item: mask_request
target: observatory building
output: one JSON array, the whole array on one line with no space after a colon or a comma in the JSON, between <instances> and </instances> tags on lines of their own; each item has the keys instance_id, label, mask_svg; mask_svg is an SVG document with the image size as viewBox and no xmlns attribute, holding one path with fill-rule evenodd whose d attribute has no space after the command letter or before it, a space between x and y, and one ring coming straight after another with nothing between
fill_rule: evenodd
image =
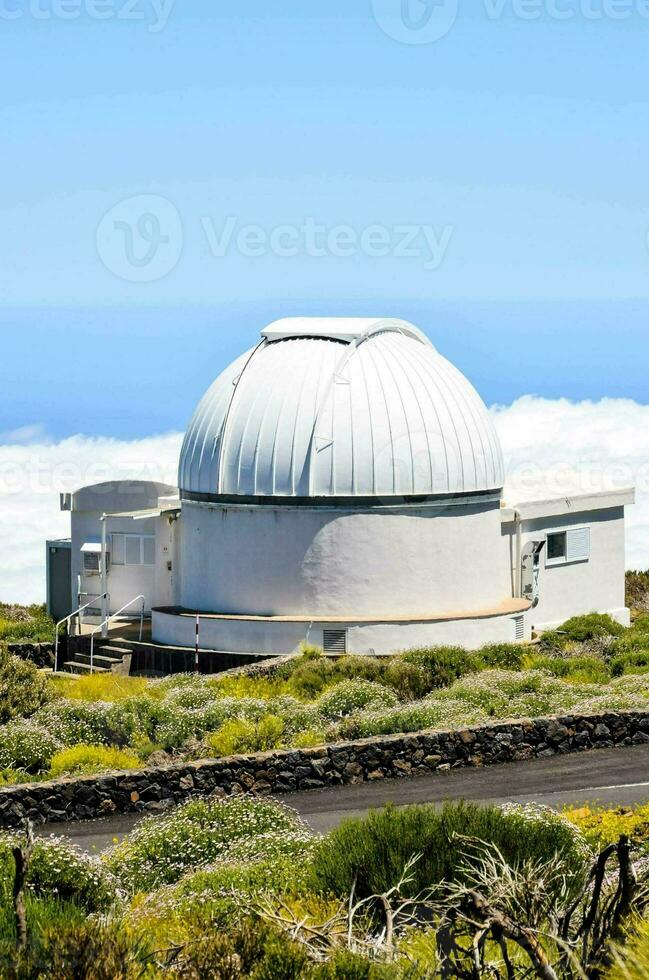
<instances>
[{"instance_id":1,"label":"observatory building","mask_svg":"<svg viewBox=\"0 0 649 980\"><path fill-rule=\"evenodd\" d=\"M629 623L624 601L624 507L634 501L632 489L523 503L503 499L504 471L501 447L485 405L468 381L414 325L396 319L299 318L276 321L261 332L260 342L222 371L199 403L187 430L180 456L177 488L143 481L103 484L62 495L62 508L71 511L71 540L48 542L49 601L75 608L87 601L97 623L141 593L151 614L153 641L176 648L195 645L197 615L202 649L237 653L288 653L305 640L330 652L383 653L418 645L457 644L473 648L488 642L523 640L576 614L599 610Z\"/></svg>"}]
</instances>

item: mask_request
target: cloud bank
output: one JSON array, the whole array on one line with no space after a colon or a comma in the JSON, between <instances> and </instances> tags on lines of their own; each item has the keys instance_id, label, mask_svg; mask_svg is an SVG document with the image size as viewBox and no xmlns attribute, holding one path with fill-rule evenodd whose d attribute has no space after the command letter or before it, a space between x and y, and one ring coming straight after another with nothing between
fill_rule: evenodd
<instances>
[{"instance_id":1,"label":"cloud bank","mask_svg":"<svg viewBox=\"0 0 649 980\"><path fill-rule=\"evenodd\" d=\"M574 402L525 396L508 406L495 406L491 411L503 445L507 468L506 498L510 501L636 485L639 502L628 511L627 562L629 568L649 568L649 406L622 399L606 399L599 402ZM174 483L182 434L171 433L133 441L123 441L79 435L57 442L49 441L39 426L6 434L0 447L0 601L41 602L45 595L44 540L69 535L69 514L59 512L58 493L105 480L139 478Z\"/></svg>"}]
</instances>

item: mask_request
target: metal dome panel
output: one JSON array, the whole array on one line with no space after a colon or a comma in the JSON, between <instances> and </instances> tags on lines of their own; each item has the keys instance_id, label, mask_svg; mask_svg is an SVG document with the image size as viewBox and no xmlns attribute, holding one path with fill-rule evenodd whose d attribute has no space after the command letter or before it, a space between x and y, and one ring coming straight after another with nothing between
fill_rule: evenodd
<instances>
[{"instance_id":1,"label":"metal dome panel","mask_svg":"<svg viewBox=\"0 0 649 980\"><path fill-rule=\"evenodd\" d=\"M466 378L441 356L418 329L400 320L302 318L279 321L263 331L261 344L238 359L219 376L199 404L186 435L180 457L179 484L182 492L215 495L299 497L390 497L461 494L501 489L505 480L501 447L485 406Z\"/></svg>"}]
</instances>

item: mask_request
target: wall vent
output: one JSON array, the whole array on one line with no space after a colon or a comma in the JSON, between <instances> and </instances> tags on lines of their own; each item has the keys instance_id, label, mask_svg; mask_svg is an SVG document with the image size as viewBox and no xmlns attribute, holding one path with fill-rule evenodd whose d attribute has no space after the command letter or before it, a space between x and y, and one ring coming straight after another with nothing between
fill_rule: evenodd
<instances>
[{"instance_id":1,"label":"wall vent","mask_svg":"<svg viewBox=\"0 0 649 980\"><path fill-rule=\"evenodd\" d=\"M518 642L523 642L525 635L525 631L524 616L519 616L514 618L515 640Z\"/></svg>"},{"instance_id":2,"label":"wall vent","mask_svg":"<svg viewBox=\"0 0 649 980\"><path fill-rule=\"evenodd\" d=\"M324 652L328 654L342 654L346 653L346 648L347 630L343 629L325 629L323 632L323 644Z\"/></svg>"}]
</instances>

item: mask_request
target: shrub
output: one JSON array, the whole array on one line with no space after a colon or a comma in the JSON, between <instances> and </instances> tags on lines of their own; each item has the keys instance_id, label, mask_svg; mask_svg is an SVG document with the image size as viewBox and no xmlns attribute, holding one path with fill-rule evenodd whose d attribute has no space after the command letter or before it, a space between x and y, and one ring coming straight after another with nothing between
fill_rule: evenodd
<instances>
[{"instance_id":1,"label":"shrub","mask_svg":"<svg viewBox=\"0 0 649 980\"><path fill-rule=\"evenodd\" d=\"M105 864L131 892L150 890L161 884L175 882L189 869L204 866L217 859L224 859L232 847L244 839L272 833L283 835L287 840L290 834L297 834L301 837L310 836L297 816L276 801L239 796L220 799L197 799L188 801L169 814L146 819L121 842L104 855Z\"/></svg>"},{"instance_id":2,"label":"shrub","mask_svg":"<svg viewBox=\"0 0 649 980\"><path fill-rule=\"evenodd\" d=\"M232 698L224 698L208 704L201 709L173 708L164 702L165 710L164 719L159 721L154 730L152 739L166 749L174 749L180 747L189 740L202 737L205 733L217 730L229 719L239 714L254 713L249 701ZM254 702L254 707L261 706L257 714L262 715L266 702Z\"/></svg>"},{"instance_id":3,"label":"shrub","mask_svg":"<svg viewBox=\"0 0 649 980\"><path fill-rule=\"evenodd\" d=\"M95 858L83 853L68 840L53 837L36 839L28 867L27 884L30 892L39 896L57 897L62 900L73 900L84 908L86 912L107 910L117 897L116 881L108 869ZM6 900L13 882L14 870L12 848L24 839L19 833L7 832L0 835L0 889Z\"/></svg>"},{"instance_id":4,"label":"shrub","mask_svg":"<svg viewBox=\"0 0 649 980\"><path fill-rule=\"evenodd\" d=\"M539 654L530 654L525 657L526 669L543 670L567 681L579 683L606 684L610 678L610 670L605 661L596 657L580 656L555 656Z\"/></svg>"},{"instance_id":5,"label":"shrub","mask_svg":"<svg viewBox=\"0 0 649 980\"><path fill-rule=\"evenodd\" d=\"M627 571L626 576L626 605L636 612L642 613L649 612L649 571Z\"/></svg>"},{"instance_id":6,"label":"shrub","mask_svg":"<svg viewBox=\"0 0 649 980\"><path fill-rule=\"evenodd\" d=\"M14 718L27 717L35 713L50 697L46 676L38 671L34 664L11 655L10 656L0 643L0 725Z\"/></svg>"},{"instance_id":7,"label":"shrub","mask_svg":"<svg viewBox=\"0 0 649 980\"><path fill-rule=\"evenodd\" d=\"M422 701L399 706L387 711L378 711L364 712L345 719L337 726L338 737L345 739L363 738L378 735L413 732L422 730L455 727L459 725L481 724L490 720L488 714L481 709L458 700L448 699L443 701L431 697Z\"/></svg>"},{"instance_id":8,"label":"shrub","mask_svg":"<svg viewBox=\"0 0 649 980\"><path fill-rule=\"evenodd\" d=\"M289 683L290 690L298 696L307 699L313 699L335 680L335 667L333 662L323 656L312 658L313 657L300 658L294 662L294 666L290 674Z\"/></svg>"},{"instance_id":9,"label":"shrub","mask_svg":"<svg viewBox=\"0 0 649 980\"><path fill-rule=\"evenodd\" d=\"M413 882L407 887L411 895L442 881L457 880L466 855L468 838L496 844L508 862L515 863L528 859L546 861L558 854L565 862L578 889L587 871L591 853L581 833L564 818L548 810L537 808L503 808L461 802L445 804L439 809L431 805L405 807L396 809L392 806L371 813L364 819L347 820L323 839L316 852L313 869L315 886L323 892L331 891L341 897L348 895L354 882L356 894L361 897L383 892L399 879L407 862L415 855L422 855L413 870Z\"/></svg>"},{"instance_id":10,"label":"shrub","mask_svg":"<svg viewBox=\"0 0 649 980\"><path fill-rule=\"evenodd\" d=\"M401 699L405 701L410 701L418 699L426 695L438 685L432 683L431 674L424 666L408 662L402 657L398 656L389 660L383 675L383 683L393 688Z\"/></svg>"},{"instance_id":11,"label":"shrub","mask_svg":"<svg viewBox=\"0 0 649 980\"><path fill-rule=\"evenodd\" d=\"M334 661L334 671L336 678L343 679L372 681L378 683L382 682L386 667L386 658L380 659L373 656L359 655L347 655Z\"/></svg>"},{"instance_id":12,"label":"shrub","mask_svg":"<svg viewBox=\"0 0 649 980\"><path fill-rule=\"evenodd\" d=\"M447 646L423 648L409 650L400 655L403 662L425 668L429 676L429 690L436 688L445 687L452 683L455 679L479 669L479 660L477 656L461 647Z\"/></svg>"},{"instance_id":13,"label":"shrub","mask_svg":"<svg viewBox=\"0 0 649 980\"><path fill-rule=\"evenodd\" d=\"M185 684L179 687L173 689L166 694L164 702L172 707L179 707L189 709L198 709L203 708L217 700L219 696L219 691L213 687L211 687L195 678L194 684Z\"/></svg>"},{"instance_id":14,"label":"shrub","mask_svg":"<svg viewBox=\"0 0 649 980\"><path fill-rule=\"evenodd\" d=\"M498 644L491 644L481 647L477 654L481 665L488 668L498 668L518 671L521 669L524 653L524 648L517 644L502 643Z\"/></svg>"},{"instance_id":15,"label":"shrub","mask_svg":"<svg viewBox=\"0 0 649 980\"><path fill-rule=\"evenodd\" d=\"M82 743L91 743L98 744L108 741L108 718L110 706L102 702L88 702L62 698L48 704L37 713L34 720L58 739L64 745L70 746Z\"/></svg>"},{"instance_id":16,"label":"shrub","mask_svg":"<svg viewBox=\"0 0 649 980\"><path fill-rule=\"evenodd\" d=\"M31 720L17 719L0 727L0 768L24 769L28 772L35 773L47 769L54 754L61 749L61 742L51 733Z\"/></svg>"},{"instance_id":17,"label":"shrub","mask_svg":"<svg viewBox=\"0 0 649 980\"><path fill-rule=\"evenodd\" d=\"M645 614L635 619L632 625L632 629L628 632L634 633L638 633L646 636L649 632L649 615ZM647 599L649 600L649 573L647 573L647 579L648 583L647 590ZM647 607L649 610L649 601Z\"/></svg>"},{"instance_id":18,"label":"shrub","mask_svg":"<svg viewBox=\"0 0 649 980\"><path fill-rule=\"evenodd\" d=\"M627 835L635 846L640 846L646 852L649 848L649 804L644 804L634 808L620 808L609 810L592 807L588 805L566 809L564 813L567 819L576 825L594 849L602 849L610 844L617 843L621 835Z\"/></svg>"},{"instance_id":19,"label":"shrub","mask_svg":"<svg viewBox=\"0 0 649 980\"><path fill-rule=\"evenodd\" d=\"M23 770L6 768L4 769L0 769L0 786L14 785L26 782L32 781L31 777Z\"/></svg>"},{"instance_id":20,"label":"shrub","mask_svg":"<svg viewBox=\"0 0 649 980\"><path fill-rule=\"evenodd\" d=\"M275 715L269 714L256 721L236 718L226 722L218 731L210 735L207 739L207 743L212 752L217 756L223 756L271 750L281 746L285 730L283 719Z\"/></svg>"},{"instance_id":21,"label":"shrub","mask_svg":"<svg viewBox=\"0 0 649 980\"><path fill-rule=\"evenodd\" d=\"M322 726L322 718L316 706L307 704L291 696L281 696L273 698L266 702L267 713L279 716L284 724L284 730L289 737L296 733L300 733L310 728L318 728Z\"/></svg>"},{"instance_id":22,"label":"shrub","mask_svg":"<svg viewBox=\"0 0 649 980\"><path fill-rule=\"evenodd\" d=\"M109 741L122 746L154 737L157 727L168 721L172 713L166 702L141 695L116 701L108 707L106 718L106 727L108 731Z\"/></svg>"},{"instance_id":23,"label":"shrub","mask_svg":"<svg viewBox=\"0 0 649 980\"><path fill-rule=\"evenodd\" d=\"M605 636L618 637L625 633L624 627L607 614L590 613L586 615L572 617L559 627L559 632L565 639L580 643L599 637Z\"/></svg>"},{"instance_id":24,"label":"shrub","mask_svg":"<svg viewBox=\"0 0 649 980\"><path fill-rule=\"evenodd\" d=\"M114 770L130 770L140 768L141 764L137 755L131 751L100 745L78 745L58 751L52 758L48 775L53 778L66 774L72 775L98 773Z\"/></svg>"},{"instance_id":25,"label":"shrub","mask_svg":"<svg viewBox=\"0 0 649 980\"><path fill-rule=\"evenodd\" d=\"M202 980L206 978L221 978L229 980L242 980L253 977L262 980L306 980L312 975L307 952L303 945L291 939L284 933L263 922L251 921L227 934L209 932L186 946L177 960L177 977L182 977L186 980Z\"/></svg>"},{"instance_id":26,"label":"shrub","mask_svg":"<svg viewBox=\"0 0 649 980\"><path fill-rule=\"evenodd\" d=\"M146 896L135 899L128 919L134 927L168 946L170 942L182 943L204 932L213 932L215 928L233 928L247 916L252 896L256 894L294 896L306 894L309 878L309 870L315 839L305 830L288 833L284 830L264 834L257 838L242 838L209 865L196 871L188 871L176 883L162 886Z\"/></svg>"},{"instance_id":27,"label":"shrub","mask_svg":"<svg viewBox=\"0 0 649 980\"><path fill-rule=\"evenodd\" d=\"M386 687L367 680L346 680L339 683L320 696L317 702L317 708L324 717L334 719L349 715L366 708L391 707L397 704L398 699L393 691Z\"/></svg>"},{"instance_id":28,"label":"shrub","mask_svg":"<svg viewBox=\"0 0 649 980\"><path fill-rule=\"evenodd\" d=\"M635 674L646 673L649 669L649 643L646 649L631 650L613 657L610 663L610 669L613 677L618 677L628 674Z\"/></svg>"},{"instance_id":29,"label":"shrub","mask_svg":"<svg viewBox=\"0 0 649 980\"><path fill-rule=\"evenodd\" d=\"M9 980L26 980L30 978L46 978L51 980L136 980L151 975L148 968L152 951L144 940L135 941L124 926L114 921L89 919L75 922L73 915L70 921L60 921L55 929L51 926L37 932L36 940L23 951L18 951L14 944L7 944L2 952L4 961L12 972L2 973Z\"/></svg>"},{"instance_id":30,"label":"shrub","mask_svg":"<svg viewBox=\"0 0 649 980\"><path fill-rule=\"evenodd\" d=\"M0 640L9 642L25 640L30 640L34 642L47 642L53 639L55 626L54 621L48 616L44 605L37 605L23 606L0 603Z\"/></svg>"},{"instance_id":31,"label":"shrub","mask_svg":"<svg viewBox=\"0 0 649 980\"><path fill-rule=\"evenodd\" d=\"M448 689L435 696L440 700L450 699L463 701L486 712L489 716L499 718L536 717L573 707L579 701L601 691L597 686L580 685L569 685L542 671L534 670L517 672L498 670L489 670L458 680Z\"/></svg>"}]
</instances>

